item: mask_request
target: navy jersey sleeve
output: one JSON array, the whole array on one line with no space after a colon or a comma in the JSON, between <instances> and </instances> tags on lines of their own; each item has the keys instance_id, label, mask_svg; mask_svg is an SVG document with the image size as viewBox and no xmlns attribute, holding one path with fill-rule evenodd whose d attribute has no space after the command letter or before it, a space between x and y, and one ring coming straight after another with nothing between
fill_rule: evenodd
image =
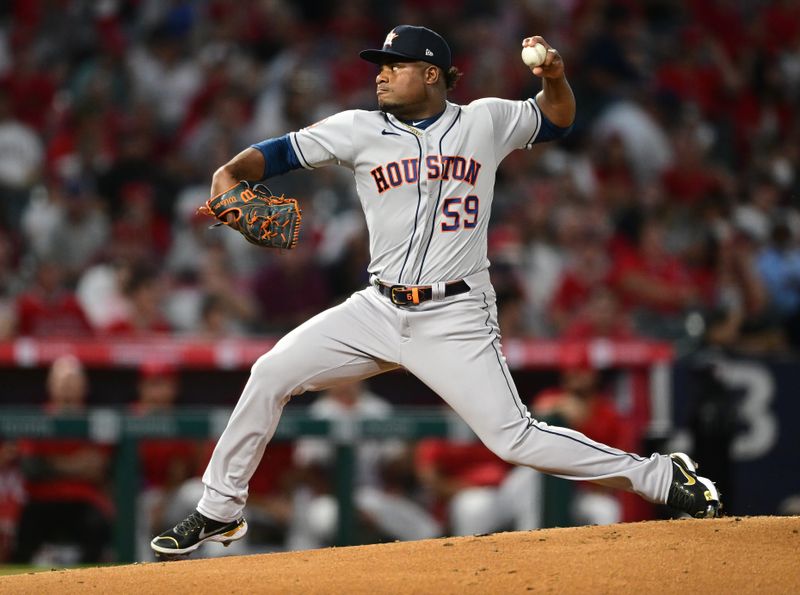
<instances>
[{"instance_id":1,"label":"navy jersey sleeve","mask_svg":"<svg viewBox=\"0 0 800 595\"><path fill-rule=\"evenodd\" d=\"M260 151L264 157L265 163L265 167L262 179L270 178L301 167L300 163L289 139L289 134L276 138L268 139L250 146Z\"/></svg>"},{"instance_id":2,"label":"navy jersey sleeve","mask_svg":"<svg viewBox=\"0 0 800 595\"><path fill-rule=\"evenodd\" d=\"M574 123L567 127L559 127L550 121L543 112L540 113L541 121L539 130L533 141L533 144L555 140L557 140L565 137L573 130Z\"/></svg>"}]
</instances>

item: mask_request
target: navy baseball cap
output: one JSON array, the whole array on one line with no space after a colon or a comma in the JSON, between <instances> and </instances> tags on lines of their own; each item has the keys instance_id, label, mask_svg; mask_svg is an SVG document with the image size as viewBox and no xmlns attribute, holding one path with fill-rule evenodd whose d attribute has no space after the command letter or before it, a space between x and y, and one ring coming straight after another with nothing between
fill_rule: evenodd
<instances>
[{"instance_id":1,"label":"navy baseball cap","mask_svg":"<svg viewBox=\"0 0 800 595\"><path fill-rule=\"evenodd\" d=\"M451 51L445 40L437 33L425 27L408 25L401 25L396 27L387 35L381 50L371 49L361 51L359 55L363 59L378 64L392 58L402 60L425 61L441 68L446 71L451 67Z\"/></svg>"}]
</instances>

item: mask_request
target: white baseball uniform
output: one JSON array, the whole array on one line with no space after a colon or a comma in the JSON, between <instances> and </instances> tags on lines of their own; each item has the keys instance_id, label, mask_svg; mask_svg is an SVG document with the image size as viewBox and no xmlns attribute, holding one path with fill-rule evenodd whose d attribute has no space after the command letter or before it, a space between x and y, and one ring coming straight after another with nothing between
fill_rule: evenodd
<instances>
[{"instance_id":1,"label":"white baseball uniform","mask_svg":"<svg viewBox=\"0 0 800 595\"><path fill-rule=\"evenodd\" d=\"M197 508L203 515L223 522L238 520L247 498L248 482L278 424L283 407L294 395L404 367L442 397L471 427L488 448L507 461L573 480L586 480L635 492L651 502L665 503L673 471L668 456L641 457L600 444L574 431L533 420L518 394L501 350L494 291L490 283L487 256L487 231L497 166L513 149L530 148L542 128L543 117L535 100L515 101L487 98L462 106L448 102L443 113L423 131L380 111L347 110L288 136L299 163L307 169L336 164L352 169L369 230L372 285L294 329L254 363L248 382L204 473L205 492ZM433 299L397 306L378 285L430 286ZM446 283L464 280L469 290L450 296Z\"/></svg>"}]
</instances>

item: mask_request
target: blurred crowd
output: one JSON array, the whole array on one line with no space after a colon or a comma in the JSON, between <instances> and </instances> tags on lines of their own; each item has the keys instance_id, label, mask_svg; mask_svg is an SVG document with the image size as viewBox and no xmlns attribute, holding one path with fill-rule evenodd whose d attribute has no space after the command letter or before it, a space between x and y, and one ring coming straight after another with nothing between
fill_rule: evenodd
<instances>
[{"instance_id":1,"label":"blurred crowd","mask_svg":"<svg viewBox=\"0 0 800 595\"><path fill-rule=\"evenodd\" d=\"M353 459L352 526L349 533L354 544L491 533L503 530L530 530L546 526L545 510L554 506L562 511L562 524L603 524L651 518L664 512L643 504L638 497L587 484L561 489L557 506L547 501L542 476L531 468L514 466L498 458L467 431L460 437L430 437L412 441L378 438L356 440ZM117 455L114 446L83 438L49 437L0 442L0 562L56 566L114 561L113 537L119 514L112 469ZM211 556L327 547L339 543L339 487L341 481L336 442L321 436L271 442L250 483L247 508L248 536L230 548L208 547L201 554ZM137 469L125 469L134 491L136 558L145 561L154 559L148 542L165 527L179 523L196 505L204 489L201 478L214 446L214 440L166 436L138 440ZM585 360L575 361L563 370L560 382L528 399L535 416L566 425L619 448L632 449L637 443L638 430L617 412L607 380ZM353 382L310 397L305 413L312 419L344 422L393 419L394 405L362 382ZM135 399L124 407L125 414L144 423L162 421L178 411L181 380L177 367L151 360L138 369ZM77 358L65 354L48 368L42 414L55 419L86 415L92 387L87 370Z\"/></svg>"},{"instance_id":2,"label":"blurred crowd","mask_svg":"<svg viewBox=\"0 0 800 595\"><path fill-rule=\"evenodd\" d=\"M574 130L565 140L510 154L499 171L488 244L503 334L514 338L657 338L687 349L702 344L756 354L800 350L800 4L794 0L443 0L439 2L356 0L324 3L308 0L11 0L0 4L0 341L20 336L125 337L178 333L209 339L286 331L368 283L366 230L350 173L340 167L292 173L268 182L273 191L302 199L304 227L298 249L280 254L259 250L198 214L214 170L249 144L298 129L345 108L375 109L374 66L358 58L359 49L378 47L392 26L404 23L428 25L448 39L463 77L450 99L460 104L485 96L525 99L541 87L519 58L521 38L539 33L563 54L579 108ZM366 444L358 456L359 488L354 496L362 532L390 540L538 526L536 499L539 478L530 469L510 469L480 446L431 440L415 445L394 443ZM91 443L0 442L0 556L30 562L57 529L85 538L74 561L102 560L113 517L108 482L111 453ZM330 444L311 441L270 447L265 463L270 471L254 477L249 514L255 535L290 548L331 544L336 531ZM173 441L142 444L141 543L192 507L210 445ZM569 425L625 449L638 447L587 369L565 370L562 385L530 402L535 415L557 415ZM391 405L363 387L346 387L317 398L309 414L323 418L347 415L388 416ZM87 391L81 362L67 358L50 369L48 412L55 414L83 408ZM144 365L134 414L158 414L174 406L176 371ZM625 519L624 504L602 491L588 489L577 496L573 515L583 523Z\"/></svg>"},{"instance_id":3,"label":"blurred crowd","mask_svg":"<svg viewBox=\"0 0 800 595\"><path fill-rule=\"evenodd\" d=\"M287 175L269 182L274 191L302 198L306 223L298 250L270 255L196 215L215 169L251 143L302 127L347 107L374 109L374 66L358 58L358 49L377 46L395 23L423 23L442 33L453 47L455 64L466 74L450 97L461 104L486 95L521 99L536 94L540 84L517 58L522 37L540 33L563 54L579 105L575 130L565 141L511 154L502 166L497 183L489 249L506 337L653 337L683 343L701 340L730 348L762 352L796 349L800 343L800 269L798 191L800 180L800 5L790 0L572 0L397 2L347 0L330 5L310 1L16 0L0 6L0 336L190 334L209 338L284 331L367 283L365 230L350 174L340 167Z\"/></svg>"}]
</instances>

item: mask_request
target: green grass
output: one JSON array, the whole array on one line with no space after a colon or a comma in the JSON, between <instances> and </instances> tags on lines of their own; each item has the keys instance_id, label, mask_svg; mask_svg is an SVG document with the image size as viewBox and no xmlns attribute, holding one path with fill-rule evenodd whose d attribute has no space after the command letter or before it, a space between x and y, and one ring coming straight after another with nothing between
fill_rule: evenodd
<instances>
[{"instance_id":1,"label":"green grass","mask_svg":"<svg viewBox=\"0 0 800 595\"><path fill-rule=\"evenodd\" d=\"M20 565L10 564L4 564L0 563L0 577L10 575L66 570L84 568L92 568L123 565L118 563L105 563L83 564L56 567L46 566Z\"/></svg>"},{"instance_id":2,"label":"green grass","mask_svg":"<svg viewBox=\"0 0 800 595\"><path fill-rule=\"evenodd\" d=\"M0 576L20 574L49 571L53 569L46 567L24 565L8 565L0 564Z\"/></svg>"}]
</instances>

